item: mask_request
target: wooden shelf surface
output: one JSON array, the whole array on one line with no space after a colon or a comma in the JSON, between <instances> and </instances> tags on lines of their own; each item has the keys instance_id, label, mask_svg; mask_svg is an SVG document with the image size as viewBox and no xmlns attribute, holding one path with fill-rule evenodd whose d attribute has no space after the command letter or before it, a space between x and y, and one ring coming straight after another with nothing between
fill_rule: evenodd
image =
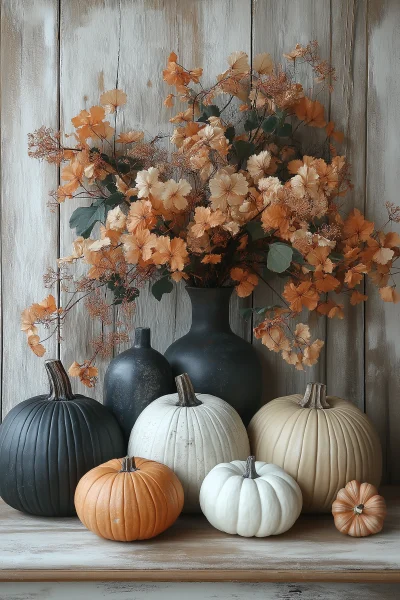
<instances>
[{"instance_id":1,"label":"wooden shelf surface","mask_svg":"<svg viewBox=\"0 0 400 600\"><path fill-rule=\"evenodd\" d=\"M170 530L152 540L129 543L120 543L101 539L84 528L77 518L55 519L33 517L14 510L0 501L0 581L227 581L258 582L277 581L400 582L400 487L386 487L381 492L387 500L388 512L383 533L363 539L354 539L339 533L335 528L331 515L302 515L291 530L279 536L260 539L226 535L212 528L202 516L181 516Z\"/></svg>"}]
</instances>

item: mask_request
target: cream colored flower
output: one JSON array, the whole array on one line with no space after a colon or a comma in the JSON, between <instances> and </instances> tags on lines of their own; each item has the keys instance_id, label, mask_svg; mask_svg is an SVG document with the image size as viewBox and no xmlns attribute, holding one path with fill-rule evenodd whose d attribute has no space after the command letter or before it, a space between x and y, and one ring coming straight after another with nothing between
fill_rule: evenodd
<instances>
[{"instance_id":1,"label":"cream colored flower","mask_svg":"<svg viewBox=\"0 0 400 600\"><path fill-rule=\"evenodd\" d=\"M228 206L232 206L241 204L248 191L248 183L245 178L241 173L228 174L224 169L217 172L215 177L211 179L209 185L211 193L211 198L210 198L213 209L217 209L226 210Z\"/></svg>"},{"instance_id":2,"label":"cream colored flower","mask_svg":"<svg viewBox=\"0 0 400 600\"><path fill-rule=\"evenodd\" d=\"M107 216L106 225L106 229L111 229L117 231L121 231L125 228L126 220L126 215L124 214L119 206L115 207L115 208L108 212Z\"/></svg>"},{"instance_id":3,"label":"cream colored flower","mask_svg":"<svg viewBox=\"0 0 400 600\"><path fill-rule=\"evenodd\" d=\"M230 54L227 60L232 70L236 74L249 72L250 68L248 61L248 56L245 52L241 51L237 51Z\"/></svg>"},{"instance_id":4,"label":"cream colored flower","mask_svg":"<svg viewBox=\"0 0 400 600\"><path fill-rule=\"evenodd\" d=\"M247 169L256 184L261 178L265 177L266 173L271 161L271 156L270 151L266 150L257 155L253 155L248 159L247 164Z\"/></svg>"},{"instance_id":5,"label":"cream colored flower","mask_svg":"<svg viewBox=\"0 0 400 600\"><path fill-rule=\"evenodd\" d=\"M177 182L171 179L164 184L162 193L161 198L166 209L171 211L176 210L183 210L187 207L188 203L186 197L190 192L192 188L190 184L185 179L181 179Z\"/></svg>"},{"instance_id":6,"label":"cream colored flower","mask_svg":"<svg viewBox=\"0 0 400 600\"><path fill-rule=\"evenodd\" d=\"M158 180L159 175L159 171L156 167L151 167L147 170L142 170L137 173L136 181L138 192L138 198L148 198L150 195L156 198L160 198L160 195L163 189L163 183Z\"/></svg>"},{"instance_id":7,"label":"cream colored flower","mask_svg":"<svg viewBox=\"0 0 400 600\"><path fill-rule=\"evenodd\" d=\"M104 238L97 240L91 240L92 243L88 246L88 250L95 252L102 250L102 249L111 245L111 241L109 237L104 237Z\"/></svg>"},{"instance_id":8,"label":"cream colored flower","mask_svg":"<svg viewBox=\"0 0 400 600\"><path fill-rule=\"evenodd\" d=\"M89 248L94 241L90 239L85 239L80 235L72 244L73 248L73 252L70 256L64 257L58 259L58 264L71 263L78 259L83 257L85 250Z\"/></svg>"},{"instance_id":9,"label":"cream colored flower","mask_svg":"<svg viewBox=\"0 0 400 600\"><path fill-rule=\"evenodd\" d=\"M280 180L276 177L268 177L259 179L257 185L262 195L264 207L274 203L279 202L281 193L283 190L283 186Z\"/></svg>"},{"instance_id":10,"label":"cream colored flower","mask_svg":"<svg viewBox=\"0 0 400 600\"><path fill-rule=\"evenodd\" d=\"M318 197L318 189L319 177L317 172L315 168L305 164L299 168L297 175L290 180L290 182L293 192L298 198L302 198L307 194L313 198Z\"/></svg>"},{"instance_id":11,"label":"cream colored flower","mask_svg":"<svg viewBox=\"0 0 400 600\"><path fill-rule=\"evenodd\" d=\"M254 57L253 64L253 69L257 72L262 75L270 75L273 71L273 62L270 53L262 53L258 54Z\"/></svg>"}]
</instances>

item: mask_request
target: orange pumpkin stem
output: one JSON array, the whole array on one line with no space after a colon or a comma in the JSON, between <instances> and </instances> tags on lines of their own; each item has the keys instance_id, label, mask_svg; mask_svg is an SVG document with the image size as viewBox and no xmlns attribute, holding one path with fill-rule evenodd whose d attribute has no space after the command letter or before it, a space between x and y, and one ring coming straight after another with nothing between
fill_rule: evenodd
<instances>
[{"instance_id":1,"label":"orange pumpkin stem","mask_svg":"<svg viewBox=\"0 0 400 600\"><path fill-rule=\"evenodd\" d=\"M121 461L122 469L118 472L133 472L139 470L136 466L134 457L125 456Z\"/></svg>"},{"instance_id":2,"label":"orange pumpkin stem","mask_svg":"<svg viewBox=\"0 0 400 600\"><path fill-rule=\"evenodd\" d=\"M304 408L325 409L331 408L327 402L326 397L326 384L312 382L307 384L306 390L303 398L299 402L300 406Z\"/></svg>"},{"instance_id":3,"label":"orange pumpkin stem","mask_svg":"<svg viewBox=\"0 0 400 600\"><path fill-rule=\"evenodd\" d=\"M196 397L193 386L188 374L184 373L185 374L178 375L175 379L179 400L176 406L187 407L194 407L199 406L203 403Z\"/></svg>"},{"instance_id":4,"label":"orange pumpkin stem","mask_svg":"<svg viewBox=\"0 0 400 600\"><path fill-rule=\"evenodd\" d=\"M59 401L62 400L70 400L74 399L74 395L72 392L71 384L68 376L60 360L54 359L49 359L45 361L45 365L50 385L50 393L47 400Z\"/></svg>"},{"instance_id":5,"label":"orange pumpkin stem","mask_svg":"<svg viewBox=\"0 0 400 600\"><path fill-rule=\"evenodd\" d=\"M245 472L243 476L244 478L255 479L260 477L260 475L256 472L255 465L255 456L249 456L247 459Z\"/></svg>"}]
</instances>

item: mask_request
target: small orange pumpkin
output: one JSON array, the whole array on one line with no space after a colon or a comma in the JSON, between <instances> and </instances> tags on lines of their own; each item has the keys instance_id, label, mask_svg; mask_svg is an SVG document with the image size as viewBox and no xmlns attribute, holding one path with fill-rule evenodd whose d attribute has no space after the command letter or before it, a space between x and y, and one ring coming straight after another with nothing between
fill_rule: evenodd
<instances>
[{"instance_id":1,"label":"small orange pumpkin","mask_svg":"<svg viewBox=\"0 0 400 600\"><path fill-rule=\"evenodd\" d=\"M355 537L363 537L378 533L382 530L385 517L387 513L385 501L383 497L379 495L376 487L368 483L361 484L354 479L338 492L337 499L333 502L332 511L336 528L342 533Z\"/></svg>"},{"instance_id":2,"label":"small orange pumpkin","mask_svg":"<svg viewBox=\"0 0 400 600\"><path fill-rule=\"evenodd\" d=\"M146 459L126 457L122 459L113 459L93 469L84 475L78 484L75 494L75 506L79 519L87 528L101 537L117 541L128 541L148 539L157 536L173 524L183 508L184 494L182 486L176 475L165 465Z\"/></svg>"}]
</instances>

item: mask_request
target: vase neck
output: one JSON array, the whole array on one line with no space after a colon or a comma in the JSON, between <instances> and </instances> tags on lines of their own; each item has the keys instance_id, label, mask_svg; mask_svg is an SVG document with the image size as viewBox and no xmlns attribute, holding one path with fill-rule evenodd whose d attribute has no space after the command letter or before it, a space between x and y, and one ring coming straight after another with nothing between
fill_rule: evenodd
<instances>
[{"instance_id":1,"label":"vase neck","mask_svg":"<svg viewBox=\"0 0 400 600\"><path fill-rule=\"evenodd\" d=\"M134 340L133 347L136 348L151 348L151 343L150 328L142 327L137 327L135 330Z\"/></svg>"},{"instance_id":2,"label":"vase neck","mask_svg":"<svg viewBox=\"0 0 400 600\"><path fill-rule=\"evenodd\" d=\"M232 288L193 288L186 288L191 300L192 306L192 319L191 332L211 331L226 332L231 332L229 320L229 305Z\"/></svg>"}]
</instances>

